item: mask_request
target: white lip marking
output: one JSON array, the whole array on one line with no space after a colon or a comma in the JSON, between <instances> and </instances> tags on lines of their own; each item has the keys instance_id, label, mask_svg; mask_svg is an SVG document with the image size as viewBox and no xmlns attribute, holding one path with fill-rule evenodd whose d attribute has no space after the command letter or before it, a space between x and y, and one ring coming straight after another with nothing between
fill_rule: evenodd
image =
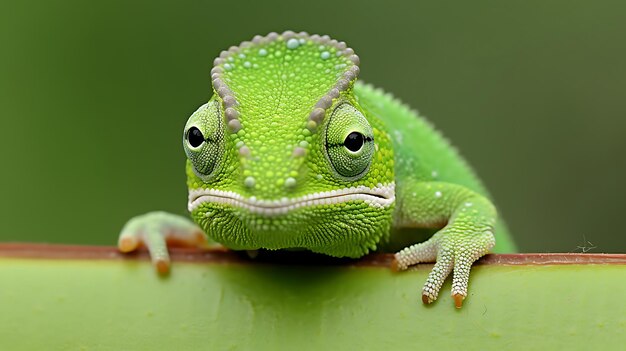
<instances>
[{"instance_id":1,"label":"white lip marking","mask_svg":"<svg viewBox=\"0 0 626 351\"><path fill-rule=\"evenodd\" d=\"M236 192L211 189L192 189L189 192L188 203L188 210L192 212L204 203L218 203L246 209L253 213L265 215L277 215L284 214L302 207L336 204L351 201L363 201L370 206L380 208L389 207L395 200L395 183L392 182L384 185L379 183L376 187L371 188L364 186L360 186L316 193L294 198L283 198L279 200L270 200L258 199L254 196L246 198Z\"/></svg>"}]
</instances>

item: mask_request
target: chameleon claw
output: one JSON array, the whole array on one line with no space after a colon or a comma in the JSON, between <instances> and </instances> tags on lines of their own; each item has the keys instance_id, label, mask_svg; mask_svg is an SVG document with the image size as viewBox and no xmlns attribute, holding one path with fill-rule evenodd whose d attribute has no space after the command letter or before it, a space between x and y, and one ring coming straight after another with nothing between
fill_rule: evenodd
<instances>
[{"instance_id":1,"label":"chameleon claw","mask_svg":"<svg viewBox=\"0 0 626 351\"><path fill-rule=\"evenodd\" d=\"M390 267L393 272L399 272L400 270L399 263L396 257L395 256L392 260Z\"/></svg>"},{"instance_id":2,"label":"chameleon claw","mask_svg":"<svg viewBox=\"0 0 626 351\"><path fill-rule=\"evenodd\" d=\"M156 270L160 275L165 275L169 273L169 269L170 267L169 261L168 261L164 259L157 259L154 263Z\"/></svg>"},{"instance_id":3,"label":"chameleon claw","mask_svg":"<svg viewBox=\"0 0 626 351\"><path fill-rule=\"evenodd\" d=\"M118 248L120 252L127 253L136 250L139 245L139 242L136 237L132 236L127 236L125 237L120 237L118 244Z\"/></svg>"},{"instance_id":4,"label":"chameleon claw","mask_svg":"<svg viewBox=\"0 0 626 351\"><path fill-rule=\"evenodd\" d=\"M459 309L462 307L465 296L462 295L457 293L458 294L453 294L452 296L454 300L455 306L458 310Z\"/></svg>"},{"instance_id":5,"label":"chameleon claw","mask_svg":"<svg viewBox=\"0 0 626 351\"><path fill-rule=\"evenodd\" d=\"M425 294L422 294L422 300L423 304L427 304L426 305L431 303L432 302L429 297Z\"/></svg>"}]
</instances>

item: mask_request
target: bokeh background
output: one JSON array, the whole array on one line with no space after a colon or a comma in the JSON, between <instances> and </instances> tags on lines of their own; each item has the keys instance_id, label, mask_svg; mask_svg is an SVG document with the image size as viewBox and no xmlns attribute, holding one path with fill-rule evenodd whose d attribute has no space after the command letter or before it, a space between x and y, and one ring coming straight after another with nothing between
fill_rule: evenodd
<instances>
[{"instance_id":1,"label":"bokeh background","mask_svg":"<svg viewBox=\"0 0 626 351\"><path fill-rule=\"evenodd\" d=\"M442 2L396 1L249 1L39 1L3 2L0 6L0 144L0 241L53 242L114 245L120 228L130 216L157 209L186 214L186 191L181 142L182 128L190 113L209 98L211 61L220 51L258 34L289 29L325 34L347 42L361 56L362 79L387 89L428 117L459 148L488 185L523 252L626 252L625 214L626 180L626 2L617 1L464 1Z\"/></svg>"}]
</instances>

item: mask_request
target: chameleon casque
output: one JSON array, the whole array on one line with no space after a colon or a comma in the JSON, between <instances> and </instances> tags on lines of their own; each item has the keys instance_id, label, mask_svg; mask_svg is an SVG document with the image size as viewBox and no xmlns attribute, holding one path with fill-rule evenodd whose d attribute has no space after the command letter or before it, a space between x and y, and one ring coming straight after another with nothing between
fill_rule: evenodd
<instances>
[{"instance_id":1,"label":"chameleon casque","mask_svg":"<svg viewBox=\"0 0 626 351\"><path fill-rule=\"evenodd\" d=\"M303 249L332 256L357 258L382 247L393 247L394 242L410 240L395 256L394 268L401 270L421 262L436 262L422 290L423 303L435 301L446 277L452 272L452 295L458 308L466 296L471 264L489 251L510 252L515 248L485 189L468 165L448 143L424 118L382 90L357 81L360 60L346 44L323 36L287 31L256 37L219 54L211 71L213 96L188 118L183 134L183 147L187 156L188 209L196 224L185 218L161 212L154 212L131 219L122 230L118 244L121 251L129 252L144 244L149 249L153 263L161 273L169 270L168 242L175 242L193 246L206 246L208 238L232 250L281 249Z\"/></svg>"}]
</instances>

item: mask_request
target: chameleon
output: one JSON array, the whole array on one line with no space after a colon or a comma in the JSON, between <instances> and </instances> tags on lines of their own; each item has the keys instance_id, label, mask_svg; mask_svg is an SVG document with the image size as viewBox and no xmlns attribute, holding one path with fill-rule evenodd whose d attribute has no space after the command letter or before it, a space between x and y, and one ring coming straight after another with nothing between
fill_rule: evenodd
<instances>
[{"instance_id":1,"label":"chameleon","mask_svg":"<svg viewBox=\"0 0 626 351\"><path fill-rule=\"evenodd\" d=\"M435 262L421 291L423 304L436 301L445 279L452 273L451 296L458 309L467 296L471 265L488 252L514 252L515 245L487 191L470 166L430 122L390 94L358 80L360 59L345 42L304 32L285 31L256 37L219 53L211 68L212 96L190 116L183 130L182 142L185 153L189 211L192 219L163 212L152 212L130 219L119 234L118 247L122 253L146 246L157 271L164 274L171 268L167 245L173 243L204 248L215 243L232 250L305 250L336 257L359 258L371 252L397 247L391 269L404 270L418 263Z\"/></svg>"}]
</instances>

